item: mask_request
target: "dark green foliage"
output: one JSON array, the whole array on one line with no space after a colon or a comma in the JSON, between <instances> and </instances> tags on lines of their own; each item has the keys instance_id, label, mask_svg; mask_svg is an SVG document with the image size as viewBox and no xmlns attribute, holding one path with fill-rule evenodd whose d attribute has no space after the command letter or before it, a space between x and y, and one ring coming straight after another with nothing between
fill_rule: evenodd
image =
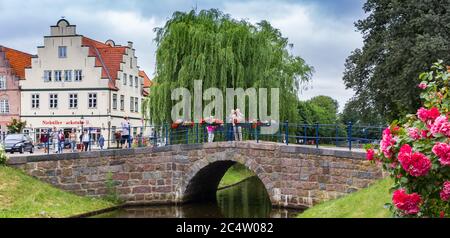
<instances>
[{"instance_id":1,"label":"dark green foliage","mask_svg":"<svg viewBox=\"0 0 450 238\"><path fill-rule=\"evenodd\" d=\"M7 125L8 131L8 132L13 134L16 133L21 133L23 129L24 129L26 125L26 121L16 120L18 119L12 119L10 123Z\"/></svg>"},{"instance_id":2,"label":"dark green foliage","mask_svg":"<svg viewBox=\"0 0 450 238\"><path fill-rule=\"evenodd\" d=\"M283 37L278 29L273 28L266 20L254 25L244 20L238 21L214 9L197 12L193 11L187 12L175 12L170 20L168 20L164 27L155 29L157 33L156 41L158 46L157 53L155 84L150 91L150 95L144 103L144 115L154 123L171 122L170 113L173 105L178 102L170 100L171 90L178 87L185 87L193 93L194 80L203 80L203 89L214 87L219 88L225 95L225 88L280 88L280 119L298 120L298 112L292 109L297 106L299 89L302 82L309 81L312 75L313 69L305 63L302 58L291 55L288 50L288 39Z\"/></svg>"},{"instance_id":3,"label":"dark green foliage","mask_svg":"<svg viewBox=\"0 0 450 238\"><path fill-rule=\"evenodd\" d=\"M3 146L0 145L0 166L4 166L6 163L8 159L8 158L3 147Z\"/></svg>"},{"instance_id":4,"label":"dark green foliage","mask_svg":"<svg viewBox=\"0 0 450 238\"><path fill-rule=\"evenodd\" d=\"M362 49L357 49L347 58L344 79L347 88L355 90L356 94L349 104L350 111L357 111L361 117L353 120L369 123L379 115L384 122L390 121L401 117L409 113L415 112L420 105L418 84L421 83L418 79L420 72L428 71L431 64L439 59L443 59L445 64L450 64L450 0L368 0L364 6L364 11L369 14L367 18L356 23L356 28L364 35L364 45Z\"/></svg>"},{"instance_id":5,"label":"dark green foliage","mask_svg":"<svg viewBox=\"0 0 450 238\"><path fill-rule=\"evenodd\" d=\"M339 106L337 101L332 98L328 96L316 96L309 100L299 102L298 108L300 116L300 123L303 123L311 125L316 123L323 124L335 124L337 121L337 111Z\"/></svg>"}]
</instances>

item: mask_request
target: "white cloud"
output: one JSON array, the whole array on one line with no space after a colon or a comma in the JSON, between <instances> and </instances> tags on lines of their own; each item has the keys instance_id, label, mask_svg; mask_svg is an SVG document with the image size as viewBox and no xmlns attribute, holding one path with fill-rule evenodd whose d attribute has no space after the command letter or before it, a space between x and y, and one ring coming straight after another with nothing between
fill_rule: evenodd
<instances>
[{"instance_id":1,"label":"white cloud","mask_svg":"<svg viewBox=\"0 0 450 238\"><path fill-rule=\"evenodd\" d=\"M50 0L34 1L30 0L18 1L0 0L0 43L5 45L32 53L36 53L36 47L42 44L43 36L48 34L50 25L54 25L61 16L65 16L72 24L76 24L78 28L78 33L102 41L112 39L118 44L127 44L127 41L133 41L141 68L154 74L156 44L152 41L155 37L154 28L162 26L175 9L186 11L188 6L193 5L194 1L188 3L177 1L165 2L155 1L150 3L146 1L123 6L116 2L94 2L86 0L76 1L60 1ZM225 13L229 13L235 18L245 18L254 23L264 19L280 30L294 45L292 53L303 57L307 63L315 67L315 72L312 83L312 89L302 93L301 99L307 99L313 96L322 94L330 96L338 100L342 106L354 93L345 89L342 79L345 60L352 50L362 45L362 40L360 34L355 32L353 23L363 15L362 10L360 16L352 16L346 15L339 18L339 14L327 15L323 10L322 1L295 2L277 1L273 0L263 1L250 0L246 1L205 2L199 1L199 9L207 7L216 7ZM158 9L156 15L149 11L142 11L142 9Z\"/></svg>"}]
</instances>

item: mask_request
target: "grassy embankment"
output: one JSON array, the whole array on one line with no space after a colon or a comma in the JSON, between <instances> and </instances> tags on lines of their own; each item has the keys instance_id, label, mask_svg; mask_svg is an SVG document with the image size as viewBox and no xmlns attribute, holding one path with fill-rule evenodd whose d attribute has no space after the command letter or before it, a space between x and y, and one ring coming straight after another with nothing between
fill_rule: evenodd
<instances>
[{"instance_id":1,"label":"grassy embankment","mask_svg":"<svg viewBox=\"0 0 450 238\"><path fill-rule=\"evenodd\" d=\"M236 164L233 166L226 172L219 185L219 189L225 187L236 184L250 177L255 176L255 174L251 171L247 169L244 165L240 164Z\"/></svg>"},{"instance_id":2,"label":"grassy embankment","mask_svg":"<svg viewBox=\"0 0 450 238\"><path fill-rule=\"evenodd\" d=\"M30 217L67 217L107 208L115 205L114 203L103 200L78 196L55 188L50 185L37 180L25 174L18 170L8 167L0 166L0 218L11 217L15 218Z\"/></svg>"},{"instance_id":3,"label":"grassy embankment","mask_svg":"<svg viewBox=\"0 0 450 238\"><path fill-rule=\"evenodd\" d=\"M117 205L105 200L78 196L68 192L63 191L29 176L18 170L10 167L0 166L0 218L15 217L13 218L28 217L67 217L107 208ZM228 186L239 182L254 175L254 174L241 165L231 167L220 183L220 187Z\"/></svg>"},{"instance_id":4,"label":"grassy embankment","mask_svg":"<svg viewBox=\"0 0 450 238\"><path fill-rule=\"evenodd\" d=\"M390 211L384 208L384 204L385 204L391 201L391 194L389 190L393 182L389 179L384 179L375 183L369 187L335 200L328 201L310 208L298 216L300 218L387 218L391 217Z\"/></svg>"}]
</instances>

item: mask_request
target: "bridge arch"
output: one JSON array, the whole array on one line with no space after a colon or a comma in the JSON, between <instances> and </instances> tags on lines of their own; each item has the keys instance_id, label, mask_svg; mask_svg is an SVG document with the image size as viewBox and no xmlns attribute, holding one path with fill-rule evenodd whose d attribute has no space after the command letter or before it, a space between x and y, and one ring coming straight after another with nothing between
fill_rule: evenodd
<instances>
[{"instance_id":1,"label":"bridge arch","mask_svg":"<svg viewBox=\"0 0 450 238\"><path fill-rule=\"evenodd\" d=\"M273 202L273 184L269 177L264 170L262 166L257 163L256 158L245 156L238 153L234 150L227 151L210 154L198 160L189 168L177 189L177 193L181 201L186 202L215 201L217 189L220 182L227 170L237 163L244 165L248 169L254 172L264 186L272 202Z\"/></svg>"}]
</instances>

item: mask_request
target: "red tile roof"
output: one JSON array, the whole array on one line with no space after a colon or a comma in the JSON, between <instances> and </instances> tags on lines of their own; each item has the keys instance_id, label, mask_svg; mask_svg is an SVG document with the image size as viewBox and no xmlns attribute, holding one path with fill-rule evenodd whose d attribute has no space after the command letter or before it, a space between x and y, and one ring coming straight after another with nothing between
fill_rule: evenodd
<instances>
[{"instance_id":1,"label":"red tile roof","mask_svg":"<svg viewBox=\"0 0 450 238\"><path fill-rule=\"evenodd\" d=\"M149 89L153 84L153 83L144 71L140 70L142 71L139 71L139 76L143 78L143 88L142 92L143 96L148 96L149 94Z\"/></svg>"},{"instance_id":2,"label":"red tile roof","mask_svg":"<svg viewBox=\"0 0 450 238\"><path fill-rule=\"evenodd\" d=\"M25 68L27 68L31 67L31 61L32 55L24 52L1 46L0 47L0 51L4 52L5 56L9 63L15 75L20 79L24 80L25 78Z\"/></svg>"},{"instance_id":3,"label":"red tile roof","mask_svg":"<svg viewBox=\"0 0 450 238\"><path fill-rule=\"evenodd\" d=\"M150 78L149 78L145 72L145 71L140 70L139 72L139 76L143 78L144 79L143 84L144 84L144 88L148 88L152 86L153 84L153 83Z\"/></svg>"},{"instance_id":4,"label":"red tile roof","mask_svg":"<svg viewBox=\"0 0 450 238\"><path fill-rule=\"evenodd\" d=\"M96 58L95 63L95 67L102 67L102 78L110 79L109 88L116 90L119 89L115 86L115 82L118 78L118 72L120 69L120 65L123 61L123 55L125 55L127 47L123 46L113 46L102 43L86 37L82 37L82 45L89 47L89 56Z\"/></svg>"}]
</instances>

